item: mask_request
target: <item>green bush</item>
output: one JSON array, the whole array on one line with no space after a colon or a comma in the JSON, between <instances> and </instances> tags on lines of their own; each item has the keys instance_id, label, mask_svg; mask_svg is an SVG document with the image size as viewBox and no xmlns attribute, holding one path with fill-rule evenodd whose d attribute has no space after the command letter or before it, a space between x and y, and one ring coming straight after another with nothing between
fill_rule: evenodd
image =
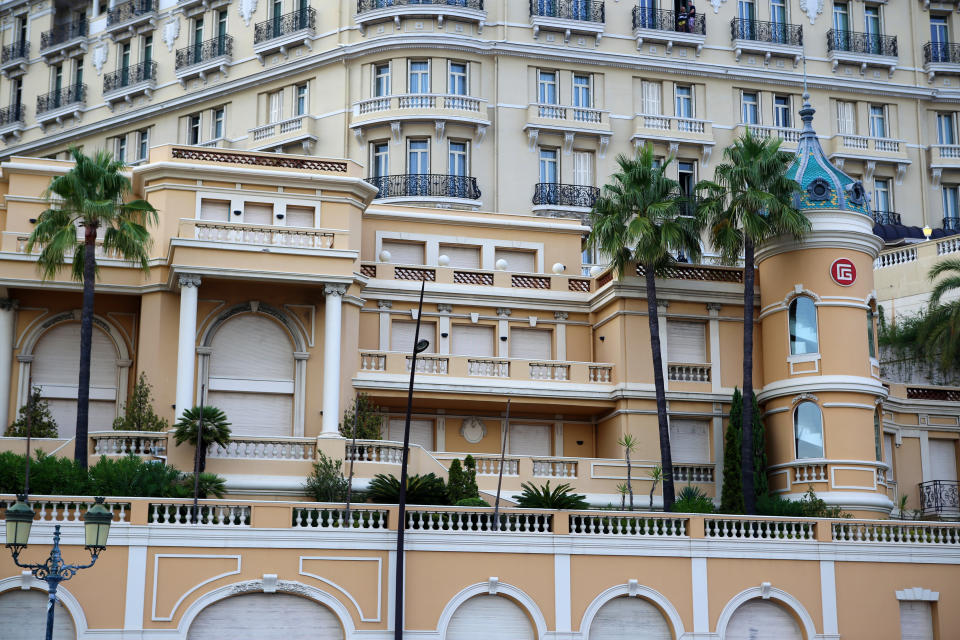
<instances>
[{"instance_id":1,"label":"green bush","mask_svg":"<svg viewBox=\"0 0 960 640\"><path fill-rule=\"evenodd\" d=\"M443 480L432 473L421 475L411 475L407 477L406 500L407 504L428 505L448 505L447 492ZM399 502L399 493L400 483L398 478L392 475L378 474L371 481L367 491L367 496L372 502L382 504L395 504Z\"/></svg>"},{"instance_id":2,"label":"green bush","mask_svg":"<svg viewBox=\"0 0 960 640\"><path fill-rule=\"evenodd\" d=\"M584 495L573 493L570 484L566 483L559 485L551 490L549 480L544 486L536 487L529 483L522 483L521 486L523 490L522 494L513 496L520 507L529 508L556 509L587 509L588 505Z\"/></svg>"},{"instance_id":3,"label":"green bush","mask_svg":"<svg viewBox=\"0 0 960 640\"><path fill-rule=\"evenodd\" d=\"M362 440L381 440L381 433L382 415L379 407L372 402L367 394L359 393L355 402L350 404L343 415L343 419L339 427L339 431L342 436L348 439L355 437ZM356 432L354 435L354 426L356 422Z\"/></svg>"},{"instance_id":4,"label":"green bush","mask_svg":"<svg viewBox=\"0 0 960 640\"><path fill-rule=\"evenodd\" d=\"M676 500L672 506L671 511L679 513L712 513L716 510L711 499L700 489L691 485L687 485L681 489Z\"/></svg>"},{"instance_id":5,"label":"green bush","mask_svg":"<svg viewBox=\"0 0 960 640\"><path fill-rule=\"evenodd\" d=\"M477 507L486 507L490 506L486 501L481 498L477 497L471 497L469 498L465 498L455 502L454 506Z\"/></svg>"},{"instance_id":6,"label":"green bush","mask_svg":"<svg viewBox=\"0 0 960 640\"><path fill-rule=\"evenodd\" d=\"M799 500L791 500L778 496L764 496L758 501L757 506L758 513L762 515L790 517L833 518L850 518L851 514L844 512L840 507L827 505L823 500L818 497L811 485L806 494Z\"/></svg>"},{"instance_id":7,"label":"green bush","mask_svg":"<svg viewBox=\"0 0 960 640\"><path fill-rule=\"evenodd\" d=\"M456 504L461 500L480 497L476 480L476 463L473 457L468 454L462 466L459 459L454 459L451 463L448 473L447 492L449 503Z\"/></svg>"},{"instance_id":8,"label":"green bush","mask_svg":"<svg viewBox=\"0 0 960 640\"><path fill-rule=\"evenodd\" d=\"M342 474L342 461L329 458L322 452L318 452L318 460L314 463L312 473L307 478L303 487L306 494L316 502L341 502L346 500L348 481Z\"/></svg>"},{"instance_id":9,"label":"green bush","mask_svg":"<svg viewBox=\"0 0 960 640\"><path fill-rule=\"evenodd\" d=\"M58 426L51 413L48 402L41 398L41 387L34 386L26 404L20 408L18 417L6 430L4 435L8 437L26 437L28 416L30 421L30 436L36 438L58 438Z\"/></svg>"},{"instance_id":10,"label":"green bush","mask_svg":"<svg viewBox=\"0 0 960 640\"><path fill-rule=\"evenodd\" d=\"M116 418L113 424L113 430L138 431L166 431L169 427L169 422L157 415L153 408L152 387L147 381L145 372L141 372L140 376L134 386L130 401L126 403L123 415Z\"/></svg>"}]
</instances>

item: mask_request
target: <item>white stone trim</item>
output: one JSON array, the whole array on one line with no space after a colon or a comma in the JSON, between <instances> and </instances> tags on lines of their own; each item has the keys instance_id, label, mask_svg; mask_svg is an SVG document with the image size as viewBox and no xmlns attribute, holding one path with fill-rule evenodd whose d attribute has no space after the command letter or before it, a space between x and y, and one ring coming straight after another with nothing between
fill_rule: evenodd
<instances>
[{"instance_id":1,"label":"white stone trim","mask_svg":"<svg viewBox=\"0 0 960 640\"><path fill-rule=\"evenodd\" d=\"M727 627L736 609L748 601L758 598L774 600L791 611L803 630L804 638L813 639L817 636L812 618L800 601L788 593L778 588L766 584L761 586L748 588L732 598L725 606L718 619L717 626L717 635L721 638L725 637Z\"/></svg>"},{"instance_id":2,"label":"white stone trim","mask_svg":"<svg viewBox=\"0 0 960 640\"><path fill-rule=\"evenodd\" d=\"M571 577L570 558L569 554L556 553L554 559L555 618L556 633L568 633L572 632L571 595Z\"/></svg>"},{"instance_id":3,"label":"white stone trim","mask_svg":"<svg viewBox=\"0 0 960 640\"><path fill-rule=\"evenodd\" d=\"M308 577L315 579L326 584L342 593L355 606L361 622L380 622L382 617L382 605L383 563L381 557L355 557L333 556L299 556L299 574ZM376 592L377 598L376 617L365 616L360 605L346 589L330 580L319 575L304 571L303 566L304 560L342 561L363 562L376 562L377 568Z\"/></svg>"},{"instance_id":4,"label":"white stone trim","mask_svg":"<svg viewBox=\"0 0 960 640\"><path fill-rule=\"evenodd\" d=\"M707 561L705 557L693 557L691 563L692 598L694 633L708 633L710 624L709 603L709 589Z\"/></svg>"},{"instance_id":5,"label":"white stone trim","mask_svg":"<svg viewBox=\"0 0 960 640\"><path fill-rule=\"evenodd\" d=\"M536 634L536 640L544 640L548 633L545 619L536 602L528 595L520 589L510 584L497 580L496 594L507 597L524 608L534 625ZM486 581L469 586L457 593L446 605L441 613L437 627L437 633L440 638L446 637L447 629L455 611L470 598L477 595L490 595L490 582Z\"/></svg>"},{"instance_id":6,"label":"white stone trim","mask_svg":"<svg viewBox=\"0 0 960 640\"><path fill-rule=\"evenodd\" d=\"M141 629L143 627L147 558L147 547L143 545L131 545L128 549L126 580L126 589L124 619L123 628L127 630Z\"/></svg>"},{"instance_id":7,"label":"white stone trim","mask_svg":"<svg viewBox=\"0 0 960 640\"><path fill-rule=\"evenodd\" d=\"M939 592L933 591L929 589L917 587L900 590L895 591L897 601L924 601L935 602L939 600Z\"/></svg>"},{"instance_id":8,"label":"white stone trim","mask_svg":"<svg viewBox=\"0 0 960 640\"><path fill-rule=\"evenodd\" d=\"M180 605L190 594L208 584L222 578L241 573L242 555L176 554L154 554L152 602L151 611L151 620L155 622L167 622L172 621ZM168 616L157 616L157 603L160 559L163 558L232 559L236 561L236 566L234 570L210 577L200 582L184 592L172 607ZM197 604L197 600L187 610L181 618L181 626L187 617L187 613Z\"/></svg>"},{"instance_id":9,"label":"white stone trim","mask_svg":"<svg viewBox=\"0 0 960 640\"><path fill-rule=\"evenodd\" d=\"M830 560L820 560L820 567L821 602L822 606L823 622L823 630L824 634L839 635L835 565L834 561Z\"/></svg>"},{"instance_id":10,"label":"white stone trim","mask_svg":"<svg viewBox=\"0 0 960 640\"><path fill-rule=\"evenodd\" d=\"M604 604L616 598L625 596L642 598L654 604L661 612L672 629L674 638L683 638L685 633L681 617L671 602L659 592L652 588L641 584L635 580L631 580L627 583L614 586L607 589L600 594L589 604L584 613L579 630L582 637L587 639L594 618Z\"/></svg>"}]
</instances>

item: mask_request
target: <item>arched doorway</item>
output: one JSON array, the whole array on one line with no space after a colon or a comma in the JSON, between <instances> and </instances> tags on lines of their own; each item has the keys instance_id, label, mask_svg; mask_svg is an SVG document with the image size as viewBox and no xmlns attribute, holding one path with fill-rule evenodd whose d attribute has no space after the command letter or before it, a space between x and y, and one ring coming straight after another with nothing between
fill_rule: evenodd
<instances>
[{"instance_id":1,"label":"arched doorway","mask_svg":"<svg viewBox=\"0 0 960 640\"><path fill-rule=\"evenodd\" d=\"M46 622L46 614L48 595L42 591L17 589L0 593L0 619L4 624L3 640L33 640L43 636ZM77 635L71 615L59 600L55 610L53 636L54 640L76 640Z\"/></svg>"},{"instance_id":2,"label":"arched doorway","mask_svg":"<svg viewBox=\"0 0 960 640\"><path fill-rule=\"evenodd\" d=\"M674 640L668 623L660 609L648 600L641 598L622 596L608 601L598 611L590 625L589 640Z\"/></svg>"},{"instance_id":3,"label":"arched doorway","mask_svg":"<svg viewBox=\"0 0 960 640\"><path fill-rule=\"evenodd\" d=\"M739 606L731 617L724 635L724 640L804 640L802 631L796 620L785 608L770 600L752 599Z\"/></svg>"},{"instance_id":4,"label":"arched doorway","mask_svg":"<svg viewBox=\"0 0 960 640\"><path fill-rule=\"evenodd\" d=\"M445 640L536 640L536 632L526 612L512 600L506 597L495 595L478 595L470 598L456 609L447 628Z\"/></svg>"},{"instance_id":5,"label":"arched doorway","mask_svg":"<svg viewBox=\"0 0 960 640\"><path fill-rule=\"evenodd\" d=\"M313 640L344 640L344 633L340 621L330 609L312 600L289 594L252 593L230 597L219 601L203 609L191 623L186 640L219 640L226 637L232 640L292 640L302 638Z\"/></svg>"}]
</instances>

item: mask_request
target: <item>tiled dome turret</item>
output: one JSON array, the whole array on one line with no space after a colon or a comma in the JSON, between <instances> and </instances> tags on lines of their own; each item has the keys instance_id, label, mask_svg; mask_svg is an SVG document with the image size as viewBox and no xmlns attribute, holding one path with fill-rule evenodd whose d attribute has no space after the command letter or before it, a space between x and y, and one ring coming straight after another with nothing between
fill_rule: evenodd
<instances>
[{"instance_id":1,"label":"tiled dome turret","mask_svg":"<svg viewBox=\"0 0 960 640\"><path fill-rule=\"evenodd\" d=\"M838 209L870 215L869 204L865 189L860 181L852 178L830 163L822 148L812 125L813 118L815 111L809 101L809 94L804 94L804 103L799 113L803 122L803 128L800 135L796 159L786 174L799 183L802 189L797 207L803 210Z\"/></svg>"}]
</instances>

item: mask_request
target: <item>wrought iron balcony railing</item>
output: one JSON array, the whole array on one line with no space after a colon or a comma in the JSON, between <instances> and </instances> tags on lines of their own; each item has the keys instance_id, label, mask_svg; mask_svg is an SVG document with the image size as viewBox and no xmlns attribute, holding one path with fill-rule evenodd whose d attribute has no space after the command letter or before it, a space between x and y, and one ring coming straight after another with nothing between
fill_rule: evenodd
<instances>
[{"instance_id":1,"label":"wrought iron balcony railing","mask_svg":"<svg viewBox=\"0 0 960 640\"><path fill-rule=\"evenodd\" d=\"M0 55L0 63L5 63L22 58L27 58L29 53L29 41L18 41L4 46Z\"/></svg>"},{"instance_id":2,"label":"wrought iron balcony railing","mask_svg":"<svg viewBox=\"0 0 960 640\"><path fill-rule=\"evenodd\" d=\"M41 36L41 50L48 49L76 38L85 37L88 32L88 25L85 19L79 19L56 26L53 29L43 32Z\"/></svg>"},{"instance_id":3,"label":"wrought iron balcony railing","mask_svg":"<svg viewBox=\"0 0 960 640\"><path fill-rule=\"evenodd\" d=\"M75 84L37 97L37 104L36 111L38 116L43 113L61 108L72 104L85 102L86 93L86 84Z\"/></svg>"},{"instance_id":4,"label":"wrought iron balcony railing","mask_svg":"<svg viewBox=\"0 0 960 640\"><path fill-rule=\"evenodd\" d=\"M605 23L605 6L603 0L529 0L530 13L531 17L535 16L601 23Z\"/></svg>"},{"instance_id":5,"label":"wrought iron balcony railing","mask_svg":"<svg viewBox=\"0 0 960 640\"><path fill-rule=\"evenodd\" d=\"M315 28L316 12L314 8L309 7L282 15L278 15L265 21L260 22L255 25L254 43L258 44L302 30Z\"/></svg>"},{"instance_id":6,"label":"wrought iron balcony railing","mask_svg":"<svg viewBox=\"0 0 960 640\"><path fill-rule=\"evenodd\" d=\"M706 31L705 15L697 14L692 22L685 19L682 25L677 16L677 12L670 10L659 10L634 6L633 11L633 29L648 29L662 31L669 31L705 35Z\"/></svg>"},{"instance_id":7,"label":"wrought iron balcony railing","mask_svg":"<svg viewBox=\"0 0 960 640\"><path fill-rule=\"evenodd\" d=\"M946 514L956 516L960 510L960 482L953 480L933 480L919 483L921 508L923 516L941 516Z\"/></svg>"},{"instance_id":8,"label":"wrought iron balcony railing","mask_svg":"<svg viewBox=\"0 0 960 640\"><path fill-rule=\"evenodd\" d=\"M842 30L829 29L827 36L828 52L837 51L892 57L898 57L897 37Z\"/></svg>"},{"instance_id":9,"label":"wrought iron balcony railing","mask_svg":"<svg viewBox=\"0 0 960 640\"><path fill-rule=\"evenodd\" d=\"M10 125L19 122L23 122L26 114L26 110L23 104L14 104L7 107L0 109L0 126Z\"/></svg>"},{"instance_id":10,"label":"wrought iron balcony railing","mask_svg":"<svg viewBox=\"0 0 960 640\"><path fill-rule=\"evenodd\" d=\"M435 197L458 198L476 200L482 196L475 177L435 174L405 174L401 175L378 176L366 178L368 182L380 189L377 198L404 197Z\"/></svg>"},{"instance_id":11,"label":"wrought iron balcony railing","mask_svg":"<svg viewBox=\"0 0 960 640\"><path fill-rule=\"evenodd\" d=\"M176 55L175 68L179 69L211 60L223 56L228 56L232 55L233 43L233 38L229 35L226 35L208 40L183 48L177 50Z\"/></svg>"},{"instance_id":12,"label":"wrought iron balcony railing","mask_svg":"<svg viewBox=\"0 0 960 640\"><path fill-rule=\"evenodd\" d=\"M731 35L734 40L745 40L795 46L802 46L803 42L802 31L802 25L779 22L771 22L735 18L731 19Z\"/></svg>"},{"instance_id":13,"label":"wrought iron balcony railing","mask_svg":"<svg viewBox=\"0 0 960 640\"><path fill-rule=\"evenodd\" d=\"M533 205L545 205L592 208L600 193L600 189L592 186L551 183L536 183L533 198Z\"/></svg>"},{"instance_id":14,"label":"wrought iron balcony railing","mask_svg":"<svg viewBox=\"0 0 960 640\"><path fill-rule=\"evenodd\" d=\"M157 68L157 61L151 61L136 64L105 74L103 92L106 93L151 80L156 80Z\"/></svg>"},{"instance_id":15,"label":"wrought iron balcony railing","mask_svg":"<svg viewBox=\"0 0 960 640\"><path fill-rule=\"evenodd\" d=\"M960 231L960 217L944 217L942 221L942 228L945 230Z\"/></svg>"},{"instance_id":16,"label":"wrought iron balcony railing","mask_svg":"<svg viewBox=\"0 0 960 640\"><path fill-rule=\"evenodd\" d=\"M888 211L874 211L872 215L874 222L881 225L892 224L901 225L901 216L899 213Z\"/></svg>"},{"instance_id":17,"label":"wrought iron balcony railing","mask_svg":"<svg viewBox=\"0 0 960 640\"><path fill-rule=\"evenodd\" d=\"M924 64L935 63L951 63L956 64L960 63L960 44L945 42L927 42L923 48L923 56Z\"/></svg>"},{"instance_id":18,"label":"wrought iron balcony railing","mask_svg":"<svg viewBox=\"0 0 960 640\"><path fill-rule=\"evenodd\" d=\"M484 0L358 0L357 5L357 13L359 14L375 10L393 7L425 5L458 7L482 11L484 8Z\"/></svg>"},{"instance_id":19,"label":"wrought iron balcony railing","mask_svg":"<svg viewBox=\"0 0 960 640\"><path fill-rule=\"evenodd\" d=\"M157 4L156 0L132 0L118 5L108 11L107 27L126 22L136 17L154 12L157 8Z\"/></svg>"}]
</instances>

